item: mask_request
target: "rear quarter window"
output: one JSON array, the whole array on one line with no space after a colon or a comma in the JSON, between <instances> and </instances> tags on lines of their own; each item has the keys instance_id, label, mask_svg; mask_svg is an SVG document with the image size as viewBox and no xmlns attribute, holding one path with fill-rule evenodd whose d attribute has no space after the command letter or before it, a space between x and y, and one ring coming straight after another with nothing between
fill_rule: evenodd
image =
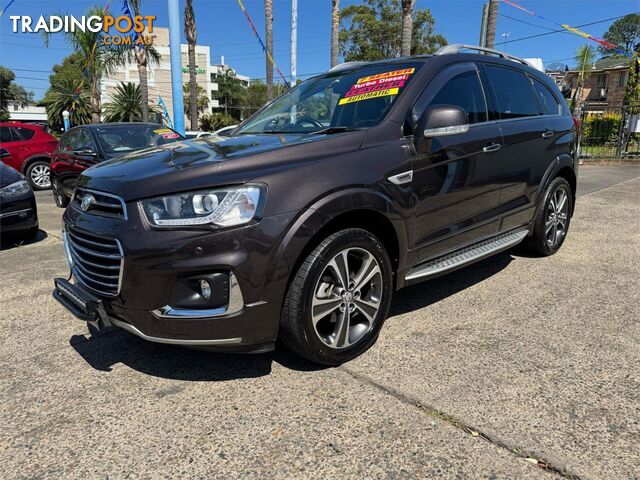
<instances>
[{"instance_id":1,"label":"rear quarter window","mask_svg":"<svg viewBox=\"0 0 640 480\"><path fill-rule=\"evenodd\" d=\"M537 96L543 111L543 115L556 115L561 113L562 109L560 104L552 93L543 83L538 80L534 78L532 81L533 83L534 90Z\"/></svg>"},{"instance_id":2,"label":"rear quarter window","mask_svg":"<svg viewBox=\"0 0 640 480\"><path fill-rule=\"evenodd\" d=\"M27 128L19 127L12 127L11 129L13 134L16 139L22 140L24 141L29 140L34 137L35 133L36 132L32 130Z\"/></svg>"}]
</instances>

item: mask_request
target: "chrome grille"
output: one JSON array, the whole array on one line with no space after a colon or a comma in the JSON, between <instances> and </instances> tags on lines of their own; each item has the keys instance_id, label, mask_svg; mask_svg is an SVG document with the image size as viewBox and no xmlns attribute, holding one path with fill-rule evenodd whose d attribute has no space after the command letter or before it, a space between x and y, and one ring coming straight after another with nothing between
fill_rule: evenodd
<instances>
[{"instance_id":1,"label":"chrome grille","mask_svg":"<svg viewBox=\"0 0 640 480\"><path fill-rule=\"evenodd\" d=\"M73 263L72 272L75 279L80 283L99 295L114 297L120 290L123 261L122 250L118 240L100 236L72 227L67 226L64 232L65 241L67 245L69 254Z\"/></svg>"},{"instance_id":2,"label":"chrome grille","mask_svg":"<svg viewBox=\"0 0 640 480\"><path fill-rule=\"evenodd\" d=\"M115 195L93 190L78 187L74 192L72 201L72 205L77 209L93 214L106 216L114 218L127 218L125 205L123 200L119 197ZM83 210L81 206L83 198L89 193L94 199L87 210Z\"/></svg>"}]
</instances>

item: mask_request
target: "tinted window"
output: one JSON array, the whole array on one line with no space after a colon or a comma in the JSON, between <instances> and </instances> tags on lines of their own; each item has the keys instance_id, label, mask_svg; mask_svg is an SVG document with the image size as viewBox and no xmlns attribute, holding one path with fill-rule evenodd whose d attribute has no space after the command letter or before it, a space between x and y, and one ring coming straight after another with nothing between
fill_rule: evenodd
<instances>
[{"instance_id":1,"label":"tinted window","mask_svg":"<svg viewBox=\"0 0 640 480\"><path fill-rule=\"evenodd\" d=\"M0 127L0 141L3 142L9 142L13 141L13 140L10 129L7 127Z\"/></svg>"},{"instance_id":2,"label":"tinted window","mask_svg":"<svg viewBox=\"0 0 640 480\"><path fill-rule=\"evenodd\" d=\"M449 80L435 96L428 106L439 105L453 105L461 107L468 114L469 123L475 123L482 122L487 120L485 101L480 81L477 72L473 71L469 71L460 74Z\"/></svg>"},{"instance_id":3,"label":"tinted window","mask_svg":"<svg viewBox=\"0 0 640 480\"><path fill-rule=\"evenodd\" d=\"M30 140L36 134L33 130L21 127L12 127L11 129L13 134L16 139L25 140Z\"/></svg>"},{"instance_id":4,"label":"tinted window","mask_svg":"<svg viewBox=\"0 0 640 480\"><path fill-rule=\"evenodd\" d=\"M545 115L553 115L561 113L561 107L555 97L545 85L541 82L533 78L533 82L534 90L537 95Z\"/></svg>"},{"instance_id":5,"label":"tinted window","mask_svg":"<svg viewBox=\"0 0 640 480\"><path fill-rule=\"evenodd\" d=\"M487 66L486 70L494 90L497 99L499 111L502 119L507 119L531 116L535 116L539 114L538 107L528 78L521 72L511 69L492 66Z\"/></svg>"},{"instance_id":6,"label":"tinted window","mask_svg":"<svg viewBox=\"0 0 640 480\"><path fill-rule=\"evenodd\" d=\"M102 151L108 154L124 153L162 145L182 140L185 138L180 135L171 129L160 125L135 124L121 125L111 125L105 124L93 130L96 135Z\"/></svg>"},{"instance_id":7,"label":"tinted window","mask_svg":"<svg viewBox=\"0 0 640 480\"><path fill-rule=\"evenodd\" d=\"M79 131L76 144L75 149L80 150L90 150L94 152L96 151L96 147L90 132L85 129Z\"/></svg>"},{"instance_id":8,"label":"tinted window","mask_svg":"<svg viewBox=\"0 0 640 480\"><path fill-rule=\"evenodd\" d=\"M64 134L59 144L59 148L62 150L72 150L76 149L76 146L78 138L79 130L74 130Z\"/></svg>"}]
</instances>

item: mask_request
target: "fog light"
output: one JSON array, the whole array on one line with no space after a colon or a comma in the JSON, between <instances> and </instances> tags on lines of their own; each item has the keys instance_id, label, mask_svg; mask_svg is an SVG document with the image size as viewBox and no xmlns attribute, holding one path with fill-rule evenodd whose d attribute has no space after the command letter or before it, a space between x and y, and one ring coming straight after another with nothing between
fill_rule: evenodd
<instances>
[{"instance_id":1,"label":"fog light","mask_svg":"<svg viewBox=\"0 0 640 480\"><path fill-rule=\"evenodd\" d=\"M203 298L209 300L211 297L212 292L211 287L208 281L206 280L200 280L200 293Z\"/></svg>"}]
</instances>

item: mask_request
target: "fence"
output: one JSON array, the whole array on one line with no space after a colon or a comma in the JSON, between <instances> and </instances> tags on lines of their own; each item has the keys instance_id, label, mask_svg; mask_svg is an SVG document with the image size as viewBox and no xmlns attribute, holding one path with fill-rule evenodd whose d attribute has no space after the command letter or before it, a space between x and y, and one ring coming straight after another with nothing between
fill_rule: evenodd
<instances>
[{"instance_id":1,"label":"fence","mask_svg":"<svg viewBox=\"0 0 640 480\"><path fill-rule=\"evenodd\" d=\"M630 115L625 115L621 104L609 104L605 106L585 106L581 120L581 158L588 159L617 159L640 158L640 134L630 132L629 127L632 122Z\"/></svg>"}]
</instances>

